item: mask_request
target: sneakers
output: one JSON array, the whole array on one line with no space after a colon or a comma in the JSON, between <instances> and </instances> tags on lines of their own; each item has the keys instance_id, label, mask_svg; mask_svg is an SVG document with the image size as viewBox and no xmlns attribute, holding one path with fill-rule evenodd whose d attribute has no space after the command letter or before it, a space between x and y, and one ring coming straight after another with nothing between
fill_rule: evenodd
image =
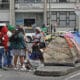
<instances>
[{"instance_id":1,"label":"sneakers","mask_svg":"<svg viewBox=\"0 0 80 80\"><path fill-rule=\"evenodd\" d=\"M22 68L24 67L20 68L20 71L26 71L26 68Z\"/></svg>"},{"instance_id":2,"label":"sneakers","mask_svg":"<svg viewBox=\"0 0 80 80\"><path fill-rule=\"evenodd\" d=\"M14 70L18 70L17 66L16 68L15 66Z\"/></svg>"},{"instance_id":3,"label":"sneakers","mask_svg":"<svg viewBox=\"0 0 80 80\"><path fill-rule=\"evenodd\" d=\"M24 64L20 69L20 71L26 71L26 68Z\"/></svg>"}]
</instances>

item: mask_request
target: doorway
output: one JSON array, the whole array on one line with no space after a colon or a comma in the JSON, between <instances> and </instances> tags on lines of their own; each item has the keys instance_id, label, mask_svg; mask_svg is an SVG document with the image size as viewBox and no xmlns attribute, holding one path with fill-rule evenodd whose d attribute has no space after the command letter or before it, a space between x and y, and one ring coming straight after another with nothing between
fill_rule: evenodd
<instances>
[{"instance_id":1,"label":"doorway","mask_svg":"<svg viewBox=\"0 0 80 80\"><path fill-rule=\"evenodd\" d=\"M24 19L24 26L30 27L31 26L34 24L35 24L35 19Z\"/></svg>"}]
</instances>

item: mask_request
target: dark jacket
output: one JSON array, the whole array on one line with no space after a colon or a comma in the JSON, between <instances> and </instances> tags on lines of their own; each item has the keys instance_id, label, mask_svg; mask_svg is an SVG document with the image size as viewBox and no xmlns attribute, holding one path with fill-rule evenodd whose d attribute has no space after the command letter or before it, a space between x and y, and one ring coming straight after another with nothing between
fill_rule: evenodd
<instances>
[{"instance_id":1,"label":"dark jacket","mask_svg":"<svg viewBox=\"0 0 80 80\"><path fill-rule=\"evenodd\" d=\"M25 49L26 48L26 44L24 40L24 34L22 32L18 32L16 33L10 38L13 38L9 41L11 42L11 47L14 49Z\"/></svg>"}]
</instances>

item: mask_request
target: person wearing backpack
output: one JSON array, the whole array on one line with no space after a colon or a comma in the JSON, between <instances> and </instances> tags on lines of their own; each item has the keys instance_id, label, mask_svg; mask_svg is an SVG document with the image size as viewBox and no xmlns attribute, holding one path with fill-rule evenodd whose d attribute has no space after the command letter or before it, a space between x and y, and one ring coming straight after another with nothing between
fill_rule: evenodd
<instances>
[{"instance_id":1,"label":"person wearing backpack","mask_svg":"<svg viewBox=\"0 0 80 80\"><path fill-rule=\"evenodd\" d=\"M20 70L23 70L24 58L24 57L26 53L25 49L26 51L26 44L24 40L24 32L22 28L18 28L14 33L11 40L11 45L13 50L12 51L13 55L14 53L14 68L15 70L18 69L17 64L18 56L20 59L20 63L21 67ZM26 69L26 68L25 67L25 69Z\"/></svg>"},{"instance_id":2,"label":"person wearing backpack","mask_svg":"<svg viewBox=\"0 0 80 80\"><path fill-rule=\"evenodd\" d=\"M8 48L8 44L7 46L9 40L8 37L7 33L8 31L7 27L5 26L0 26L0 68L1 68L5 66L6 66L6 56L7 52L6 54ZM3 64L2 62L2 56L4 60Z\"/></svg>"}]
</instances>

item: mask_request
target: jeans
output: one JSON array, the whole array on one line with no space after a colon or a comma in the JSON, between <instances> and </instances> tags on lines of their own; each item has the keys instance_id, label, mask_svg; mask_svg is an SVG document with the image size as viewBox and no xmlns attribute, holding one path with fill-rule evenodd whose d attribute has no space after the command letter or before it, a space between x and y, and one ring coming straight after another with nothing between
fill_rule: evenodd
<instances>
[{"instance_id":1,"label":"jeans","mask_svg":"<svg viewBox=\"0 0 80 80\"><path fill-rule=\"evenodd\" d=\"M4 54L4 48L0 48L0 69L3 65L2 62L2 58Z\"/></svg>"},{"instance_id":2,"label":"jeans","mask_svg":"<svg viewBox=\"0 0 80 80\"><path fill-rule=\"evenodd\" d=\"M11 47L9 47L7 53L7 65L12 65L12 61L13 57L11 54L11 49L12 51Z\"/></svg>"},{"instance_id":3,"label":"jeans","mask_svg":"<svg viewBox=\"0 0 80 80\"><path fill-rule=\"evenodd\" d=\"M9 47L7 51L8 52L4 54L4 66L7 66L12 65L12 58L13 58L11 54L11 48Z\"/></svg>"},{"instance_id":4,"label":"jeans","mask_svg":"<svg viewBox=\"0 0 80 80\"><path fill-rule=\"evenodd\" d=\"M4 59L3 66L7 66L7 61L8 57L7 59L7 53L4 53L3 57Z\"/></svg>"}]
</instances>

